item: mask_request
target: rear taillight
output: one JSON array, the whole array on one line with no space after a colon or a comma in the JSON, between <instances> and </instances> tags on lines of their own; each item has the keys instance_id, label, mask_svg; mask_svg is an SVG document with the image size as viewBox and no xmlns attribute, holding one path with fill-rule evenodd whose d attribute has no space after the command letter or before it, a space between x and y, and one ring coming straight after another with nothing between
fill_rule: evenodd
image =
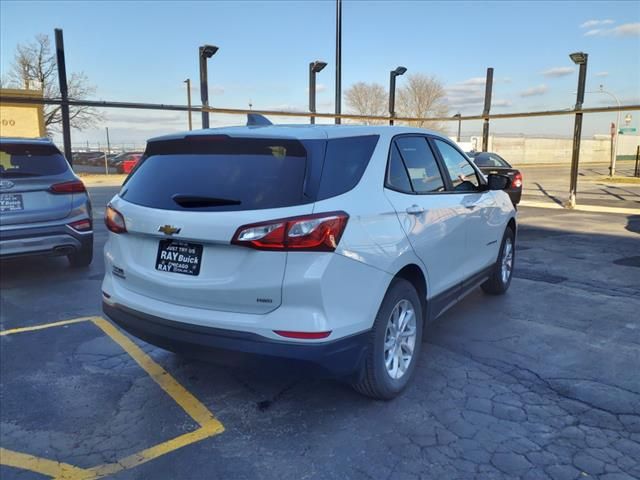
<instances>
[{"instance_id":1,"label":"rear taillight","mask_svg":"<svg viewBox=\"0 0 640 480\"><path fill-rule=\"evenodd\" d=\"M511 187L514 188L521 188L523 183L523 177L521 173L517 172L513 178L512 181Z\"/></svg>"},{"instance_id":2,"label":"rear taillight","mask_svg":"<svg viewBox=\"0 0 640 480\"><path fill-rule=\"evenodd\" d=\"M344 231L349 217L345 212L337 211L275 220L246 225L239 228L230 243L263 250L308 251L334 251Z\"/></svg>"},{"instance_id":3,"label":"rear taillight","mask_svg":"<svg viewBox=\"0 0 640 480\"><path fill-rule=\"evenodd\" d=\"M91 231L92 229L92 223L90 219L83 219L85 220L81 220L68 224L68 227L69 226L75 230L80 232L84 232Z\"/></svg>"},{"instance_id":4,"label":"rear taillight","mask_svg":"<svg viewBox=\"0 0 640 480\"><path fill-rule=\"evenodd\" d=\"M82 181L78 180L74 180L68 182L58 183L51 186L49 190L53 193L57 194L80 193L86 192L86 188Z\"/></svg>"},{"instance_id":5,"label":"rear taillight","mask_svg":"<svg viewBox=\"0 0 640 480\"><path fill-rule=\"evenodd\" d=\"M127 232L125 221L123 216L116 210L110 206L107 206L104 219L106 227L112 232L118 234Z\"/></svg>"}]
</instances>

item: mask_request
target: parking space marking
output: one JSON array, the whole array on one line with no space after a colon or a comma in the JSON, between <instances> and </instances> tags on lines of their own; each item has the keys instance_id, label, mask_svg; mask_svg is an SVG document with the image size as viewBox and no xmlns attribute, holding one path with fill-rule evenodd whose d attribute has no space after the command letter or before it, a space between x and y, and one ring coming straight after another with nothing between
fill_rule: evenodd
<instances>
[{"instance_id":1,"label":"parking space marking","mask_svg":"<svg viewBox=\"0 0 640 480\"><path fill-rule=\"evenodd\" d=\"M78 478L84 478L89 472L80 468L68 464L13 451L0 447L0 464L20 469L27 470L43 475L49 476L57 479Z\"/></svg>"},{"instance_id":2,"label":"parking space marking","mask_svg":"<svg viewBox=\"0 0 640 480\"><path fill-rule=\"evenodd\" d=\"M137 466L188 445L224 432L224 427L203 404L139 347L107 320L101 317L84 317L70 320L0 331L0 336L29 332L85 322L91 322L116 343L199 425L197 430L179 436L128 456L115 462L84 469L72 465L0 448L0 464L31 471L52 477L58 480L93 480L117 473Z\"/></svg>"},{"instance_id":3,"label":"parking space marking","mask_svg":"<svg viewBox=\"0 0 640 480\"><path fill-rule=\"evenodd\" d=\"M42 324L29 327L24 327L12 329L4 330L0 331L0 336L3 336L20 333L40 330L54 327L61 326L84 322L92 320L93 317L82 317L80 318L44 324Z\"/></svg>"},{"instance_id":4,"label":"parking space marking","mask_svg":"<svg viewBox=\"0 0 640 480\"><path fill-rule=\"evenodd\" d=\"M190 416L202 427L209 426L213 426L221 432L223 429L222 425L211 413L206 407L181 385L158 364L154 361L132 341L122 333L108 321L99 317L95 317L92 321L127 352L138 364L142 368L148 373L157 384L182 407L185 412Z\"/></svg>"}]
</instances>

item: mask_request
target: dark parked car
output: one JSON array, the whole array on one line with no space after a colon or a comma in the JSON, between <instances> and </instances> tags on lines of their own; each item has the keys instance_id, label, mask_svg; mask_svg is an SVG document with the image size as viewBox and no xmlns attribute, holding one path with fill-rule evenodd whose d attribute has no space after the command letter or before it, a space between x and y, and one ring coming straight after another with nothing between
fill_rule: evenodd
<instances>
[{"instance_id":1,"label":"dark parked car","mask_svg":"<svg viewBox=\"0 0 640 480\"><path fill-rule=\"evenodd\" d=\"M103 153L98 151L91 151L89 152L73 152L72 157L74 165L91 165L97 159L103 159Z\"/></svg>"},{"instance_id":2,"label":"dark parked car","mask_svg":"<svg viewBox=\"0 0 640 480\"><path fill-rule=\"evenodd\" d=\"M93 229L91 203L83 183L74 173L58 148L48 139L23 139L1 138L0 143L0 258L28 255L66 255L72 267L80 267L90 265L93 255Z\"/></svg>"},{"instance_id":3,"label":"dark parked car","mask_svg":"<svg viewBox=\"0 0 640 480\"><path fill-rule=\"evenodd\" d=\"M498 174L508 176L511 180L509 187L505 190L511 199L514 207L520 202L522 193L523 179L521 172L517 169L513 168L507 161L495 153L489 152L468 152L467 154L481 170L485 175L494 174Z\"/></svg>"}]
</instances>

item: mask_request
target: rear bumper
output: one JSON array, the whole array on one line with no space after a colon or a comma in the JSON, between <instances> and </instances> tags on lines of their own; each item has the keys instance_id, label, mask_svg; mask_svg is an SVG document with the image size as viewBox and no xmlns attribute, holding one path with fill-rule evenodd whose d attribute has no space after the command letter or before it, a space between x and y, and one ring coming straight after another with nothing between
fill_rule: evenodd
<instances>
[{"instance_id":1,"label":"rear bumper","mask_svg":"<svg viewBox=\"0 0 640 480\"><path fill-rule=\"evenodd\" d=\"M28 255L67 255L89 247L93 242L93 232L78 232L64 224L60 225L37 227L29 227L7 230L0 230L0 258L7 258Z\"/></svg>"},{"instance_id":2,"label":"rear bumper","mask_svg":"<svg viewBox=\"0 0 640 480\"><path fill-rule=\"evenodd\" d=\"M520 202L522 194L522 190L521 188L519 189L510 189L506 190L506 192L509 196L514 206L515 206Z\"/></svg>"},{"instance_id":3,"label":"rear bumper","mask_svg":"<svg viewBox=\"0 0 640 480\"><path fill-rule=\"evenodd\" d=\"M252 360L292 360L311 365L321 373L339 377L351 376L358 373L365 356L369 331L332 341L319 343L294 343L269 339L253 333L208 327L169 320L144 313L116 304L103 303L103 311L112 320L133 335L147 342L165 349L218 363L233 364L246 364ZM243 354L238 358L237 353Z\"/></svg>"}]
</instances>

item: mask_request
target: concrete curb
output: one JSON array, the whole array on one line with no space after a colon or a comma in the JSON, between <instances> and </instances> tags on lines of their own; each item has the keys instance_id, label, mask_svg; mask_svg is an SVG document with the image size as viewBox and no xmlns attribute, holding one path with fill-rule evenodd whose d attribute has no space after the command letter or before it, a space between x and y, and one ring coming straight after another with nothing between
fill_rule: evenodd
<instances>
[{"instance_id":1,"label":"concrete curb","mask_svg":"<svg viewBox=\"0 0 640 480\"><path fill-rule=\"evenodd\" d=\"M600 213L609 213L631 215L640 215L640 208L634 208L614 207L591 205L578 205L574 208L570 209L553 202L548 202L526 201L520 201L519 206L536 208L557 209L572 211L578 211Z\"/></svg>"}]
</instances>

